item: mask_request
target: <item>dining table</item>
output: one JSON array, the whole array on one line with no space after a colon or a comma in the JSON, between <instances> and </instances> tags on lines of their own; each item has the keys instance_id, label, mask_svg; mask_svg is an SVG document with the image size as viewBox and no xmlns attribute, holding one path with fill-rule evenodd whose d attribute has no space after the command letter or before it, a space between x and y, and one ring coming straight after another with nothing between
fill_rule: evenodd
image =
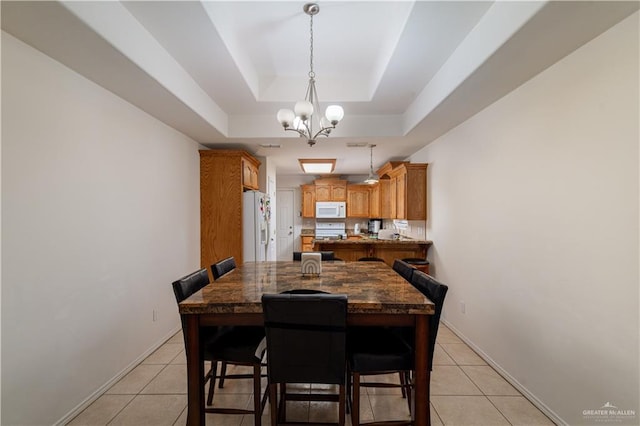
<instances>
[{"instance_id":1,"label":"dining table","mask_svg":"<svg viewBox=\"0 0 640 426\"><path fill-rule=\"evenodd\" d=\"M245 263L208 285L179 304L179 312L186 321L185 346L186 350L188 383L188 409L187 426L205 425L205 401L203 349L200 344L200 328L207 326L238 326L263 325L261 298L263 294L277 293L297 289L317 290L337 294L344 294L348 296L347 317L347 326L398 326L413 327L415 336L414 352L415 357L411 409L412 418L416 426L430 425L430 373L428 365L429 353L429 317L434 314L434 303L383 262L362 262L322 261L320 274L302 274L301 261L263 261Z\"/></svg>"}]
</instances>

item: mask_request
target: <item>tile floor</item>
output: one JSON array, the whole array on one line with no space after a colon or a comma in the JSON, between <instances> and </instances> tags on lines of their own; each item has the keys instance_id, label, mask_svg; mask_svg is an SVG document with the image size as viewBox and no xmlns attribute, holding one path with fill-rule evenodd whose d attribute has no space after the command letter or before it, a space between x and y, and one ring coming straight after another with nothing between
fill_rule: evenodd
<instances>
[{"instance_id":1,"label":"tile floor","mask_svg":"<svg viewBox=\"0 0 640 426\"><path fill-rule=\"evenodd\" d=\"M431 378L432 425L554 425L550 420L489 366L445 326L441 325L435 352L434 367ZM186 425L186 364L183 339L180 331L69 423L69 425L128 425L137 426ZM396 388L363 388L361 403L361 421L408 418L407 404ZM319 403L297 402L287 406L289 421L334 421L338 418L334 403ZM216 389L214 403L218 402L224 406L248 407L252 402L251 391L251 380L228 380L223 389ZM206 414L208 425L245 426L253 424L253 416ZM269 426L269 406L268 403L263 416L263 425ZM396 376L391 376L388 380L397 380ZM348 415L346 424L351 425Z\"/></svg>"}]
</instances>

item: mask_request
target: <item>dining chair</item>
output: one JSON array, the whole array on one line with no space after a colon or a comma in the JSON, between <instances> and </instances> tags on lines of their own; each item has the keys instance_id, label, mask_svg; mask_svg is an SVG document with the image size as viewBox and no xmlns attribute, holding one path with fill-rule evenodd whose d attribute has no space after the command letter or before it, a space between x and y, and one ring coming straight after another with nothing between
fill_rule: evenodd
<instances>
[{"instance_id":1,"label":"dining chair","mask_svg":"<svg viewBox=\"0 0 640 426\"><path fill-rule=\"evenodd\" d=\"M406 281L411 282L413 271L414 273L415 269L405 261L399 259L395 259L392 268L406 280Z\"/></svg>"},{"instance_id":2,"label":"dining chair","mask_svg":"<svg viewBox=\"0 0 640 426\"><path fill-rule=\"evenodd\" d=\"M333 251L320 251L321 255L321 260L323 261L342 260L340 259L335 258L334 253ZM294 251L293 254L293 261L301 261L301 258L302 252L298 251Z\"/></svg>"},{"instance_id":3,"label":"dining chair","mask_svg":"<svg viewBox=\"0 0 640 426\"><path fill-rule=\"evenodd\" d=\"M204 385L209 382L207 405L212 406L215 388L215 380L221 378L217 373L217 367L218 363L247 366L253 366L253 374L238 374L226 375L227 379L253 379L253 387L254 405L253 410L218 407L211 407L205 408L205 412L224 414L254 414L254 424L260 426L262 413L266 402L267 392L261 397L261 362L262 354L255 355L264 337L264 330L260 327L216 327L209 326L200 328L200 343L203 348L203 356L205 361L211 361L211 366L205 377ZM203 268L173 282L172 286L178 304L210 283L207 268ZM187 341L186 334L186 315L181 315L182 327L186 350Z\"/></svg>"},{"instance_id":4,"label":"dining chair","mask_svg":"<svg viewBox=\"0 0 640 426\"><path fill-rule=\"evenodd\" d=\"M348 338L348 369L350 381L348 381L351 410L352 426L361 426L359 409L360 387L398 387L405 389L409 408L411 399L411 374L414 368L414 346L415 337L413 328L405 328L360 327L350 328ZM432 277L418 270L413 270L411 284L434 303L435 311L434 315L429 316L429 354L428 365L431 372L433 365L433 355L441 313L448 287L437 281ZM399 372L401 379L400 384L371 382L361 383L361 376L385 374ZM411 420L399 420L393 425L412 425ZM378 424L389 424L389 422L365 423L370 426Z\"/></svg>"},{"instance_id":5,"label":"dining chair","mask_svg":"<svg viewBox=\"0 0 640 426\"><path fill-rule=\"evenodd\" d=\"M227 273L235 269L236 265L235 258L232 256L230 256L212 265L211 264L211 269L214 280L218 279Z\"/></svg>"},{"instance_id":6,"label":"dining chair","mask_svg":"<svg viewBox=\"0 0 640 426\"><path fill-rule=\"evenodd\" d=\"M286 401L325 401L338 402L338 425L345 425L346 334L347 295L318 293L308 290L302 290L279 294L263 294L262 303L266 334L266 343L268 360L267 373L272 425L286 424ZM339 394L317 393L287 393L287 384L324 384L339 385Z\"/></svg>"},{"instance_id":7,"label":"dining chair","mask_svg":"<svg viewBox=\"0 0 640 426\"><path fill-rule=\"evenodd\" d=\"M359 261L369 261L380 262L384 262L384 259L383 259L376 257L362 257L357 260Z\"/></svg>"}]
</instances>

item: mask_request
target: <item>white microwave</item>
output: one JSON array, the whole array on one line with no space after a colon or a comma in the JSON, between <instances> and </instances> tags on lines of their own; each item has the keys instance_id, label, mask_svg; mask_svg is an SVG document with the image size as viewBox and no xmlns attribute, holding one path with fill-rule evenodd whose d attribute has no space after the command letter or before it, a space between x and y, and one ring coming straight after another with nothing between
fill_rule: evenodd
<instances>
[{"instance_id":1,"label":"white microwave","mask_svg":"<svg viewBox=\"0 0 640 426\"><path fill-rule=\"evenodd\" d=\"M316 202L316 218L346 218L346 202Z\"/></svg>"}]
</instances>

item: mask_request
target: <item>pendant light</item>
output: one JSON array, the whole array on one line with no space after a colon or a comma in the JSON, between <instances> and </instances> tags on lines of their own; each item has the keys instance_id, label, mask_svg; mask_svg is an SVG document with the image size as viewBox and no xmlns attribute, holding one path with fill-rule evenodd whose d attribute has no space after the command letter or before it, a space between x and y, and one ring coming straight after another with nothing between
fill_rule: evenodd
<instances>
[{"instance_id":1,"label":"pendant light","mask_svg":"<svg viewBox=\"0 0 640 426\"><path fill-rule=\"evenodd\" d=\"M378 179L376 175L374 174L373 169L372 157L373 149L376 145L371 143L370 148L370 170L367 179L365 179L364 183L371 185L378 183Z\"/></svg>"}]
</instances>

